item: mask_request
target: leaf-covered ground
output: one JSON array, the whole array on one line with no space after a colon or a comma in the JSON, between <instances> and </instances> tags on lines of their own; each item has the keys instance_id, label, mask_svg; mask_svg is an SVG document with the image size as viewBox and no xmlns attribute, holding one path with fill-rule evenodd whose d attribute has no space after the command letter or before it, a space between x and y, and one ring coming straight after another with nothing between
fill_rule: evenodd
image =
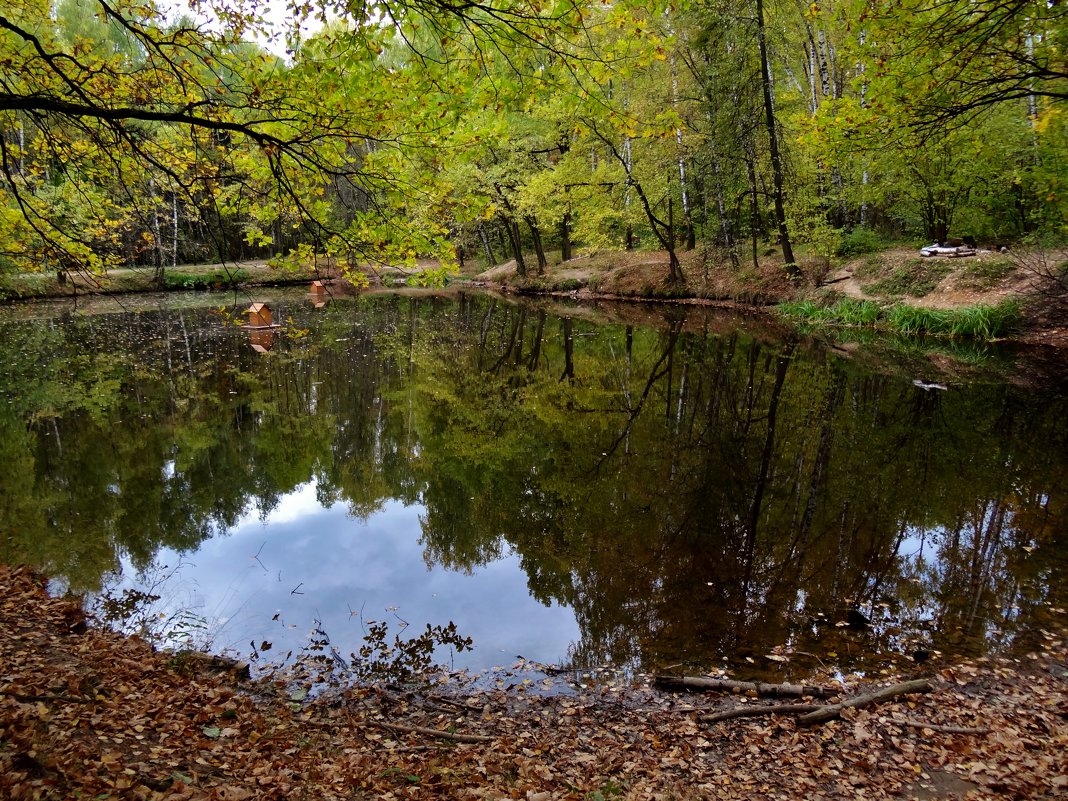
<instances>
[{"instance_id":1,"label":"leaf-covered ground","mask_svg":"<svg viewBox=\"0 0 1068 801\"><path fill-rule=\"evenodd\" d=\"M801 729L793 717L756 717L704 724L701 715L756 699L671 694L608 688L579 695L545 697L517 688L463 694L366 688L295 704L289 687L190 670L192 662L154 651L144 641L85 626L77 605L47 596L40 575L0 565L0 798L224 799L514 798L530 800L640 798L781 799L856 798L1068 798L1068 674L1065 645L1050 635L1047 651L1023 661L964 665L932 676L936 691L844 713L841 720ZM945 732L947 726L986 730L986 734ZM848 696L865 688L847 687Z\"/></svg>"}]
</instances>

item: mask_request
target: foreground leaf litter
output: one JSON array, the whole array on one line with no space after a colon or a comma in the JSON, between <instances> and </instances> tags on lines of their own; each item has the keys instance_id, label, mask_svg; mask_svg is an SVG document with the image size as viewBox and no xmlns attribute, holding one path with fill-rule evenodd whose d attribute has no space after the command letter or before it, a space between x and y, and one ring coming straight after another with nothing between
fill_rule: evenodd
<instances>
[{"instance_id":1,"label":"foreground leaf litter","mask_svg":"<svg viewBox=\"0 0 1068 801\"><path fill-rule=\"evenodd\" d=\"M737 696L673 694L617 686L547 697L516 688L445 693L441 688L415 693L374 686L324 694L314 701L293 703L290 687L266 681L242 682L232 675L188 670L173 655L156 652L144 641L84 626L81 611L70 601L49 597L39 574L0 565L0 797L14 799L243 799L486 798L549 799L674 798L744 799L765 798L1068 798L1068 669L1064 642L1049 634L1046 651L1023 660L977 662L940 670L931 676L935 691L843 713L842 720L802 729L791 716L757 717L704 725L699 716L743 703L767 703ZM988 729L988 734L950 734L916 723ZM434 730L462 737L463 741L435 737ZM848 686L845 696L871 687Z\"/></svg>"}]
</instances>

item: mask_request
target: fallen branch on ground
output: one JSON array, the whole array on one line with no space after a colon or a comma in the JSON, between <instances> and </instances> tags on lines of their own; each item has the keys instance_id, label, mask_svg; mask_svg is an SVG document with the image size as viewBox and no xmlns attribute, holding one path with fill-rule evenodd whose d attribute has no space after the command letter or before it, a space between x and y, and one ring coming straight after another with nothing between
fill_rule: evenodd
<instances>
[{"instance_id":1,"label":"fallen branch on ground","mask_svg":"<svg viewBox=\"0 0 1068 801\"><path fill-rule=\"evenodd\" d=\"M754 693L761 696L784 697L807 697L829 698L838 692L833 689L815 686L788 684L772 684L700 677L683 676L679 677L656 675L652 679L657 686L676 687L704 691L716 691L738 693Z\"/></svg>"},{"instance_id":2,"label":"fallen branch on ground","mask_svg":"<svg viewBox=\"0 0 1068 801\"><path fill-rule=\"evenodd\" d=\"M700 722L710 724L737 718L781 714L801 714L797 721L805 726L827 721L839 716L844 708L861 708L903 694L932 691L932 687L926 678L902 683L848 699L839 703L822 705L810 704L746 705L697 718ZM961 733L976 734L984 732L977 729L949 731L958 727L940 727L908 721L904 719L893 719L898 723L904 725L922 725L937 731L941 730L950 733Z\"/></svg>"},{"instance_id":3,"label":"fallen branch on ground","mask_svg":"<svg viewBox=\"0 0 1068 801\"><path fill-rule=\"evenodd\" d=\"M827 705L807 714L802 715L797 721L802 725L810 725L824 722L838 717L845 708L861 708L899 695L931 691L933 688L927 679L919 679L890 686L864 695L856 696L836 704Z\"/></svg>"},{"instance_id":4,"label":"fallen branch on ground","mask_svg":"<svg viewBox=\"0 0 1068 801\"><path fill-rule=\"evenodd\" d=\"M797 714L811 712L821 708L822 705L802 704L754 705L740 706L710 715L701 716L697 719L703 723L714 723L742 717L752 717L776 714Z\"/></svg>"}]
</instances>

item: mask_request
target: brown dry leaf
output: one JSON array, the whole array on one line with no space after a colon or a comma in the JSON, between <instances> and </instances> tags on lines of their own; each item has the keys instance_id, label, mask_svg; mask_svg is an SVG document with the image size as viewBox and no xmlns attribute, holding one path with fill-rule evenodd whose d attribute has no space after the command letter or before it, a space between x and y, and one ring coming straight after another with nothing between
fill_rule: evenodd
<instances>
[{"instance_id":1,"label":"brown dry leaf","mask_svg":"<svg viewBox=\"0 0 1068 801\"><path fill-rule=\"evenodd\" d=\"M864 720L857 720L853 726L853 738L858 742L862 743L872 738L872 736L865 724Z\"/></svg>"},{"instance_id":2,"label":"brown dry leaf","mask_svg":"<svg viewBox=\"0 0 1068 801\"><path fill-rule=\"evenodd\" d=\"M1068 744L1066 683L1052 671L1053 657L1022 664L992 662L958 667L935 693L913 701L907 717L941 725L991 727L994 737L969 737L903 727L892 720L904 702L848 712L848 719L809 729L798 728L790 718L741 719L709 728L697 722L694 699L655 695L643 688L543 698L521 691L474 693L467 689L452 698L472 708L472 714L443 713L428 699L365 687L306 704L296 715L267 682L256 687L257 700L220 676L179 676L143 642L92 629L74 636L69 630L70 603L48 597L31 572L0 567L0 690L45 696L60 686L73 696L97 699L92 703L19 702L0 695L0 797L14 799L120 796L124 798L246 800L389 798L432 801L442 798L564 800L615 797L633 799L863 798L878 801L908 797L908 788L939 770L971 781L987 797L1046 799L1064 795L1068 786L1063 755ZM383 731L375 723L389 721L411 726L493 736L492 743L441 743L417 734ZM218 738L204 737L204 728L219 729Z\"/></svg>"}]
</instances>

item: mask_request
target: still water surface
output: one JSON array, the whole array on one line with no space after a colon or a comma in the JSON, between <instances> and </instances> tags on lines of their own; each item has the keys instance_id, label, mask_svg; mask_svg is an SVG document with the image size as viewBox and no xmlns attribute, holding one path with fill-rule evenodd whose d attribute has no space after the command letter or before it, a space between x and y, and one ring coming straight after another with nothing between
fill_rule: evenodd
<instances>
[{"instance_id":1,"label":"still water surface","mask_svg":"<svg viewBox=\"0 0 1068 801\"><path fill-rule=\"evenodd\" d=\"M921 658L1028 649L1065 621L1068 550L1068 404L1061 375L1020 353L797 341L744 318L706 310L522 305L487 296L369 296L316 307L306 295L290 293L271 297L279 330L253 332L236 325L246 304L177 307L174 299L140 300L139 311L6 310L0 329L0 560L37 564L77 590L142 591L159 598L131 609L127 625L267 658L325 638L338 658L350 661L372 619L403 637L452 620L475 648L438 657L473 670L512 663L517 656L549 663L641 669L729 667L736 676L799 676L815 667L871 671Z\"/></svg>"}]
</instances>

